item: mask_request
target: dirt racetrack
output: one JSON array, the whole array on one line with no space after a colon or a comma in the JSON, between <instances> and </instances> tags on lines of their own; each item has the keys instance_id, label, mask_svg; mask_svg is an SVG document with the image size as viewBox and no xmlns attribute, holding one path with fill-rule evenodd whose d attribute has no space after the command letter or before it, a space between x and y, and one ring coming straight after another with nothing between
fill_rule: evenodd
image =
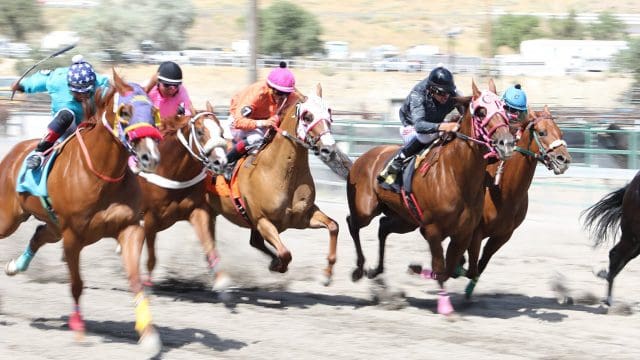
<instances>
[{"instance_id":1,"label":"dirt racetrack","mask_svg":"<svg viewBox=\"0 0 640 360\"><path fill-rule=\"evenodd\" d=\"M449 280L448 285L457 314L449 319L436 314L437 284L406 274L407 265L412 262L430 263L426 242L416 233L391 236L387 244L386 287L366 279L353 284L350 277L356 258L344 219L347 213L343 190L318 194L321 208L341 224L335 282L324 288L318 280L328 249L328 236L325 230L286 231L283 239L294 256L287 275L269 273L267 259L248 245L248 232L219 219L218 234L222 265L234 279L233 288L222 297L211 290L200 245L189 226L183 222L158 235L159 264L151 294L151 311L164 345L159 359L457 359L640 359L637 337L640 333L639 294L640 260L632 261L617 279L614 295L619 304L610 309L600 304L606 285L592 273L607 264L606 249L593 250L578 221L580 211L625 182L621 180L581 180L563 176L535 180L530 193L531 202L528 217L512 239L496 256L481 279L472 302L464 301L465 279ZM81 304L88 331L83 342L76 342L65 324L72 304L60 243L42 247L27 272L12 278L0 274L0 359L140 359L146 356L137 346L132 298L112 239L105 239L83 250L81 262L85 285ZM22 252L37 223L31 219L9 238L0 241L0 265ZM362 231L368 266L377 262L377 222ZM561 294L554 290L564 287L567 291Z\"/></svg>"}]
</instances>

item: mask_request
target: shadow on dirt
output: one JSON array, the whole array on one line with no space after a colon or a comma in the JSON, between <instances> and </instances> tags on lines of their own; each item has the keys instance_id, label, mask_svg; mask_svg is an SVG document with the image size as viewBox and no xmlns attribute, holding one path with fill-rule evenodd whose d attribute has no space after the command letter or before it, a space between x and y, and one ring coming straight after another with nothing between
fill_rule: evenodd
<instances>
[{"instance_id":1,"label":"shadow on dirt","mask_svg":"<svg viewBox=\"0 0 640 360\"><path fill-rule=\"evenodd\" d=\"M579 311L594 314L607 314L607 308L602 305L598 306L579 304L562 304L554 297L527 296L521 294L502 293L498 294L475 294L472 300L466 300L463 295L452 295L451 300L454 307L459 314L465 316L474 316L490 318L508 319L525 316L550 323L561 322L570 316L558 311ZM435 312L437 305L437 298L430 299L410 298L406 299L410 306Z\"/></svg>"},{"instance_id":2,"label":"shadow on dirt","mask_svg":"<svg viewBox=\"0 0 640 360\"><path fill-rule=\"evenodd\" d=\"M155 358L161 358L162 354L171 350L198 343L208 348L218 351L237 350L245 347L249 344L243 342L229 339L222 339L216 335L206 330L190 328L177 329L156 325L156 329L159 333L163 343L163 349L161 354ZM101 336L102 343L123 343L136 345L138 341L138 335L134 329L134 322L120 321L94 321L85 319L85 323L88 336ZM35 328L42 330L57 330L70 332L67 324L68 318L66 315L59 318L42 318L34 319L30 325Z\"/></svg>"},{"instance_id":3,"label":"shadow on dirt","mask_svg":"<svg viewBox=\"0 0 640 360\"><path fill-rule=\"evenodd\" d=\"M331 295L303 292L292 292L275 287L244 287L232 288L223 292L214 292L208 284L201 282L187 281L176 279L168 279L153 285L152 291L155 296L172 298L181 301L190 301L196 303L220 303L233 312L238 305L243 304L253 305L268 308L285 310L292 307L303 309L319 304L333 306L348 306L356 308L372 305L370 300L343 295Z\"/></svg>"}]
</instances>

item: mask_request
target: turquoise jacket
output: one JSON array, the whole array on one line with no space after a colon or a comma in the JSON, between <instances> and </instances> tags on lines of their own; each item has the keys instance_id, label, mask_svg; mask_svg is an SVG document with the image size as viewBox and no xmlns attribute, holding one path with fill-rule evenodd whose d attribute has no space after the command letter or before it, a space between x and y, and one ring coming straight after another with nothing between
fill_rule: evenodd
<instances>
[{"instance_id":1,"label":"turquoise jacket","mask_svg":"<svg viewBox=\"0 0 640 360\"><path fill-rule=\"evenodd\" d=\"M51 98L51 106L52 116L64 109L69 109L74 115L74 121L76 125L83 121L84 115L81 103L75 100L68 87L67 79L68 67L64 67L53 70L42 70L20 81L20 83L25 93L33 93L48 92ZM109 78L100 74L96 74L96 81L92 94L91 99L92 103L95 91L98 87L107 88L109 85Z\"/></svg>"}]
</instances>

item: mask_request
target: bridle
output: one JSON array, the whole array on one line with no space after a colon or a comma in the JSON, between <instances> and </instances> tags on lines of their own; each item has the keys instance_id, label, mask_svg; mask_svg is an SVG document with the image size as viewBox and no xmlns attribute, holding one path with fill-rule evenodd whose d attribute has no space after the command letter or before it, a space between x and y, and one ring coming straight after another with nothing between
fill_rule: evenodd
<instances>
[{"instance_id":1,"label":"bridle","mask_svg":"<svg viewBox=\"0 0 640 360\"><path fill-rule=\"evenodd\" d=\"M495 143L492 138L493 135L500 127L509 127L508 118L504 109L504 103L497 95L491 92L482 92L478 98L474 100L472 99L469 105L472 119L473 133L472 138L466 135L456 131L456 136L466 140L472 141L487 147L488 151L484 156L485 159L491 157L498 157ZM496 114L500 115L505 121L487 130L486 127ZM482 118L477 115L479 109L485 109L486 115ZM462 122L463 117L459 118L458 123Z\"/></svg>"},{"instance_id":2,"label":"bridle","mask_svg":"<svg viewBox=\"0 0 640 360\"><path fill-rule=\"evenodd\" d=\"M540 121L546 119L553 120L552 116L548 118L537 117L528 123L524 130L530 133L529 143L526 149L516 146L514 150L531 157L543 164L550 170L552 170L551 159L549 155L558 148L563 146L567 147L567 143L562 139L556 139L550 144L548 148L545 148L544 144L541 142L539 133L535 130L534 126ZM538 152L536 153L529 150L534 140L538 147Z\"/></svg>"},{"instance_id":3,"label":"bridle","mask_svg":"<svg viewBox=\"0 0 640 360\"><path fill-rule=\"evenodd\" d=\"M177 130L176 135L180 142L185 148L197 161L201 162L206 169L213 171L213 164L208 157L211 150L217 147L226 147L226 140L221 136L214 139L213 137L203 146L198 139L196 134L197 130L195 124L200 117L215 115L211 112L201 112L191 117L187 125L189 129L188 141L181 128Z\"/></svg>"}]
</instances>

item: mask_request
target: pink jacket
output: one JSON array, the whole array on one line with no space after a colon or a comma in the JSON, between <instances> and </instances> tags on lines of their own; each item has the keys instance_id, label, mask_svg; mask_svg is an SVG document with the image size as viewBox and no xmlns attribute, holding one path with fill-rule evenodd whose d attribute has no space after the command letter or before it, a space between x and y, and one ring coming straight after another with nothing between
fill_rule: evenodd
<instances>
[{"instance_id":1,"label":"pink jacket","mask_svg":"<svg viewBox=\"0 0 640 360\"><path fill-rule=\"evenodd\" d=\"M156 85L151 89L148 94L154 105L159 109L161 118L167 118L175 116L180 103L184 103L185 111L185 115L192 115L190 109L191 100L186 88L181 84L178 91L175 96L167 98L162 97Z\"/></svg>"}]
</instances>

